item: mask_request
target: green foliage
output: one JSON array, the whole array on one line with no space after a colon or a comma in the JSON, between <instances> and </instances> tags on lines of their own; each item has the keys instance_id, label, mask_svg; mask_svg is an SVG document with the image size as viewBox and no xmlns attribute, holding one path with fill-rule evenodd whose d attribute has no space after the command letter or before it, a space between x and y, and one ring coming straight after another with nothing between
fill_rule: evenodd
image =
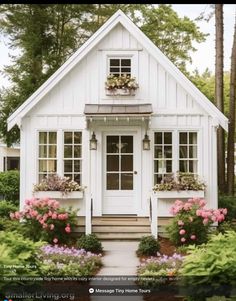
<instances>
[{"instance_id":1,"label":"green foliage","mask_svg":"<svg viewBox=\"0 0 236 301\"><path fill-rule=\"evenodd\" d=\"M210 239L207 243L200 246L193 246L189 247L189 255L185 257L182 267L180 270L180 275L187 276L184 281L191 282L191 285L204 284L226 284L235 283L236 277L236 232L232 231L229 231L224 234L212 235Z\"/></svg>"},{"instance_id":2,"label":"green foliage","mask_svg":"<svg viewBox=\"0 0 236 301\"><path fill-rule=\"evenodd\" d=\"M224 234L225 233L228 231L236 231L236 224L234 224L230 221L225 221L221 223L220 223L217 228L217 232L220 233Z\"/></svg>"},{"instance_id":3,"label":"green foliage","mask_svg":"<svg viewBox=\"0 0 236 301\"><path fill-rule=\"evenodd\" d=\"M205 96L215 104L215 75L211 73L207 68L202 74L199 74L198 70L196 70L190 75L189 73L189 78L198 88ZM229 98L230 78L230 73L228 72L224 72L224 110L226 115L228 115L229 111Z\"/></svg>"},{"instance_id":4,"label":"green foliage","mask_svg":"<svg viewBox=\"0 0 236 301\"><path fill-rule=\"evenodd\" d=\"M0 193L6 201L10 201L16 205L20 204L19 203L19 192L20 180L20 176L19 171L11 170L12 171L0 172Z\"/></svg>"},{"instance_id":5,"label":"green foliage","mask_svg":"<svg viewBox=\"0 0 236 301\"><path fill-rule=\"evenodd\" d=\"M228 212L226 218L226 220L231 221L234 219L236 219L236 197L234 196L230 196L220 195L218 201L219 205L218 203L219 208L227 208Z\"/></svg>"},{"instance_id":6,"label":"green foliage","mask_svg":"<svg viewBox=\"0 0 236 301\"><path fill-rule=\"evenodd\" d=\"M4 217L9 219L10 213L11 212L15 212L18 208L18 207L10 202L9 202L5 200L0 200L0 217L3 218L4 218Z\"/></svg>"},{"instance_id":7,"label":"green foliage","mask_svg":"<svg viewBox=\"0 0 236 301\"><path fill-rule=\"evenodd\" d=\"M140 256L152 256L156 255L160 248L159 242L152 236L143 236L140 241L138 246L137 255Z\"/></svg>"},{"instance_id":8,"label":"green foliage","mask_svg":"<svg viewBox=\"0 0 236 301\"><path fill-rule=\"evenodd\" d=\"M39 242L35 243L32 241L24 237L17 232L8 232L0 231L0 239L1 243L0 248L0 269L1 275L37 275L39 271L39 266L40 262L38 260L36 255L39 247L43 245L43 242ZM15 264L15 268L11 267Z\"/></svg>"},{"instance_id":9,"label":"green foliage","mask_svg":"<svg viewBox=\"0 0 236 301\"><path fill-rule=\"evenodd\" d=\"M170 5L163 4L155 6L148 4L34 4L3 4L0 8L1 19L0 22L1 33L7 37L9 42L9 47L20 49L19 56L12 57L13 61L10 66L5 67L4 72L10 79L13 85L8 89L1 91L0 104L1 108L0 113L0 138L4 138L5 142L10 145L14 142L19 140L19 129L15 126L9 133L7 130L7 118L47 79L62 65L75 50L79 47L118 9L122 9L147 35L176 65L184 70L187 61L191 61L191 52L196 50L193 46L193 42L204 42L206 34L201 33L195 22L186 17L180 18Z\"/></svg>"},{"instance_id":10,"label":"green foliage","mask_svg":"<svg viewBox=\"0 0 236 301\"><path fill-rule=\"evenodd\" d=\"M77 243L77 247L85 250L88 251L95 253L99 253L103 252L103 248L101 243L95 234L89 234L87 235L83 235L78 239Z\"/></svg>"}]
</instances>

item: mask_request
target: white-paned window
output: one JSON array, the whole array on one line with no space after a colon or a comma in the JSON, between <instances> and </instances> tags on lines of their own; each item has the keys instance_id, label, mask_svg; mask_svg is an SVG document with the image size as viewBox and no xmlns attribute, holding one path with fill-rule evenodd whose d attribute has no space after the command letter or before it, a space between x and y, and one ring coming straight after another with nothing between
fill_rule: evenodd
<instances>
[{"instance_id":1,"label":"white-paned window","mask_svg":"<svg viewBox=\"0 0 236 301\"><path fill-rule=\"evenodd\" d=\"M39 182L46 176L52 173L56 173L57 171L57 132L55 131L40 131L39 134L39 150L38 155L39 153L38 162L38 178Z\"/></svg>"},{"instance_id":2,"label":"white-paned window","mask_svg":"<svg viewBox=\"0 0 236 301\"><path fill-rule=\"evenodd\" d=\"M154 183L160 183L164 176L170 174L172 174L173 168L173 153L172 136L172 132L167 132L161 131L159 132L155 132L154 135Z\"/></svg>"},{"instance_id":3,"label":"white-paned window","mask_svg":"<svg viewBox=\"0 0 236 301\"><path fill-rule=\"evenodd\" d=\"M196 174L198 173L198 143L197 132L179 132L179 171L182 172L186 172Z\"/></svg>"},{"instance_id":4,"label":"white-paned window","mask_svg":"<svg viewBox=\"0 0 236 301\"><path fill-rule=\"evenodd\" d=\"M82 184L81 174L82 172L82 132L76 131L65 131L64 134L64 176L69 177L73 180L77 182L78 184Z\"/></svg>"},{"instance_id":5,"label":"white-paned window","mask_svg":"<svg viewBox=\"0 0 236 301\"><path fill-rule=\"evenodd\" d=\"M131 58L124 57L118 58L117 57L111 58L111 56L108 60L109 64L109 74L111 75L118 76L116 77L123 75L127 75L131 76Z\"/></svg>"}]
</instances>

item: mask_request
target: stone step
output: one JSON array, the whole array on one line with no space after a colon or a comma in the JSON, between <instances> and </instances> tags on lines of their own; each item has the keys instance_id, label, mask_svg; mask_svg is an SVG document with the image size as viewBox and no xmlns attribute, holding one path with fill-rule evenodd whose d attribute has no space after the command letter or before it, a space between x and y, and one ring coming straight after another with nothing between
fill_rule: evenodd
<instances>
[{"instance_id":1,"label":"stone step","mask_svg":"<svg viewBox=\"0 0 236 301\"><path fill-rule=\"evenodd\" d=\"M150 225L148 226L144 226L140 225L138 226L93 226L92 228L92 232L95 233L101 233L99 232L106 233L143 233L150 233Z\"/></svg>"},{"instance_id":2,"label":"stone step","mask_svg":"<svg viewBox=\"0 0 236 301\"><path fill-rule=\"evenodd\" d=\"M145 233L95 233L99 239L104 240L138 240L143 236L149 235L151 234Z\"/></svg>"}]
</instances>

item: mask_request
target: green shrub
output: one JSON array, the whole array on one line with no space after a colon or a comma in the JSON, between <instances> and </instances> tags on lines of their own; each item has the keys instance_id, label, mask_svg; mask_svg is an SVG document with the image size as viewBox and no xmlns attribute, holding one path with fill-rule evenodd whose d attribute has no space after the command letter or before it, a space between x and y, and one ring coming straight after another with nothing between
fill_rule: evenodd
<instances>
[{"instance_id":1,"label":"green shrub","mask_svg":"<svg viewBox=\"0 0 236 301\"><path fill-rule=\"evenodd\" d=\"M236 225L234 224L230 221L225 221L221 223L220 223L218 227L217 228L216 232L217 234L220 233L224 234L225 233L228 231L236 231Z\"/></svg>"},{"instance_id":2,"label":"green shrub","mask_svg":"<svg viewBox=\"0 0 236 301\"><path fill-rule=\"evenodd\" d=\"M0 231L0 239L1 243L0 250L0 271L1 275L38 275L39 269L40 261L38 260L36 255L40 246L44 244L43 242L39 242L35 243L31 240L27 239L17 232L10 232Z\"/></svg>"},{"instance_id":3,"label":"green shrub","mask_svg":"<svg viewBox=\"0 0 236 301\"><path fill-rule=\"evenodd\" d=\"M226 220L232 221L230 220L236 219L236 197L234 196L227 196L221 195L220 197L219 195L218 206L220 208L227 208L228 212L226 218Z\"/></svg>"},{"instance_id":4,"label":"green shrub","mask_svg":"<svg viewBox=\"0 0 236 301\"><path fill-rule=\"evenodd\" d=\"M0 172L0 195L2 195L5 200L10 201L16 205L20 204L19 203L19 192L20 180L20 176L19 171L11 170L12 171Z\"/></svg>"},{"instance_id":5,"label":"green shrub","mask_svg":"<svg viewBox=\"0 0 236 301\"><path fill-rule=\"evenodd\" d=\"M159 242L152 236L143 236L140 241L138 246L137 255L140 256L152 256L156 255L160 248Z\"/></svg>"},{"instance_id":6,"label":"green shrub","mask_svg":"<svg viewBox=\"0 0 236 301\"><path fill-rule=\"evenodd\" d=\"M85 250L88 251L95 253L100 253L104 250L103 249L102 245L98 238L95 234L91 234L87 235L83 235L78 239L77 243L77 247Z\"/></svg>"},{"instance_id":7,"label":"green shrub","mask_svg":"<svg viewBox=\"0 0 236 301\"><path fill-rule=\"evenodd\" d=\"M185 283L185 287L191 287L191 291L195 292L198 299L195 299L200 301L200 291L202 295L217 292L217 286L223 288L226 286L235 285L236 277L236 232L232 231L228 231L224 234L212 235L210 239L207 243L200 246L190 246L188 253L189 255L185 257L183 264L179 272L180 276L184 276L183 279ZM212 292L213 287L214 291Z\"/></svg>"},{"instance_id":8,"label":"green shrub","mask_svg":"<svg viewBox=\"0 0 236 301\"><path fill-rule=\"evenodd\" d=\"M18 207L12 203L5 200L1 200L0 203L0 217L3 218L9 218L11 212L14 212L18 210Z\"/></svg>"}]
</instances>

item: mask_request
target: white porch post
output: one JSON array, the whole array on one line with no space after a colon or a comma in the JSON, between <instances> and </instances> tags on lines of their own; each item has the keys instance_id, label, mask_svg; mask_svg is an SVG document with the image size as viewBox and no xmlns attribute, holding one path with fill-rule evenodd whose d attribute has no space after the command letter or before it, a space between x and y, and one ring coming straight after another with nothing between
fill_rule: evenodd
<instances>
[{"instance_id":1,"label":"white porch post","mask_svg":"<svg viewBox=\"0 0 236 301\"><path fill-rule=\"evenodd\" d=\"M152 235L156 238L158 238L158 224L157 207L157 203L158 199L156 195L154 194L156 193L152 193L151 198L152 213L151 220L151 231Z\"/></svg>"},{"instance_id":2,"label":"white porch post","mask_svg":"<svg viewBox=\"0 0 236 301\"><path fill-rule=\"evenodd\" d=\"M91 201L92 201L91 198L91 194L89 193L85 193L84 196L86 207L85 225L85 231L86 235L89 234L91 234L92 230L91 215L92 206Z\"/></svg>"}]
</instances>

